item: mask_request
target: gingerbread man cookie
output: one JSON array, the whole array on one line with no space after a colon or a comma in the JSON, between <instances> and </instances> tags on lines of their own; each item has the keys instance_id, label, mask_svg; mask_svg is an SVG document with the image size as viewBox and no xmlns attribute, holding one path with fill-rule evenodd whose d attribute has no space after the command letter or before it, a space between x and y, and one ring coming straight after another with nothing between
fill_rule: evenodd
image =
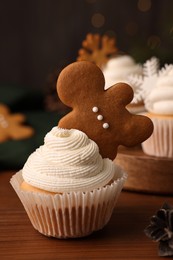
<instances>
[{"instance_id":1,"label":"gingerbread man cookie","mask_svg":"<svg viewBox=\"0 0 173 260\"><path fill-rule=\"evenodd\" d=\"M139 144L148 138L152 133L153 129L153 125L150 119L144 116L131 114L126 108L127 104L129 104L133 98L133 91L131 87L124 83L119 83L106 90L104 88L105 80L102 71L93 63L86 61L82 61L73 63L66 67L60 74L57 83L57 90L59 97L63 103L72 108L72 111L60 120L58 126L62 128L72 129L72 128L80 130L87 134L89 138L95 141L98 145L102 156L112 159L116 157L118 145L122 145L130 147Z\"/></svg>"},{"instance_id":2,"label":"gingerbread man cookie","mask_svg":"<svg viewBox=\"0 0 173 260\"><path fill-rule=\"evenodd\" d=\"M0 142L3 142L9 139L13 139L17 140L26 138L30 137L33 133L34 132L32 128L27 126L22 125L23 121L24 123L25 118L23 114L11 114L10 111L6 105L2 104L0 104Z\"/></svg>"}]
</instances>

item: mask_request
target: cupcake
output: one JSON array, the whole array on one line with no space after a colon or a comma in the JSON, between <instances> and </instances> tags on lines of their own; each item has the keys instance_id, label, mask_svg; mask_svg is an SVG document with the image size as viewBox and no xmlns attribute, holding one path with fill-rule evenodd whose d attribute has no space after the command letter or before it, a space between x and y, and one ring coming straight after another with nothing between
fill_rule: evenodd
<instances>
[{"instance_id":1,"label":"cupcake","mask_svg":"<svg viewBox=\"0 0 173 260\"><path fill-rule=\"evenodd\" d=\"M71 108L71 111L58 122L58 126L53 128L45 137L43 145L30 155L22 170L12 177L11 183L22 202L31 221L35 229L47 236L51 236L59 238L71 238L87 236L93 232L103 228L108 222L114 209L115 204L122 189L127 174L112 161L116 157L117 151L117 147L122 144L129 146L133 146L139 144L151 135L153 128L151 120L144 116L130 114L126 109L126 105L131 101L133 94L132 89L126 84L118 84L104 91L104 79L102 71L96 65L91 62L82 61L70 64L60 73L57 83L57 92L60 99L63 103Z\"/></svg>"},{"instance_id":2,"label":"cupcake","mask_svg":"<svg viewBox=\"0 0 173 260\"><path fill-rule=\"evenodd\" d=\"M168 158L173 158L173 101L173 64L167 65L160 69L159 61L156 57L152 57L152 58L146 61L143 66L143 76L144 77L140 78L136 75L132 76L131 79L134 83L138 89L138 93L136 96L136 100L144 100L145 107L146 111L145 115L151 119L154 125L154 130L152 135L146 141L142 143L142 147L144 152L149 155Z\"/></svg>"},{"instance_id":3,"label":"cupcake","mask_svg":"<svg viewBox=\"0 0 173 260\"><path fill-rule=\"evenodd\" d=\"M173 65L167 65L157 73L153 78L153 82L152 86L144 89L145 97L145 104L147 111L148 111L146 115L152 120L154 125L154 129L153 133L148 140L142 143L143 150L146 154L161 157L173 158ZM145 86L145 81L144 84Z\"/></svg>"},{"instance_id":4,"label":"cupcake","mask_svg":"<svg viewBox=\"0 0 173 260\"><path fill-rule=\"evenodd\" d=\"M112 214L116 202L121 191L127 175L116 165L109 159L103 159L99 153L98 145L93 141L87 137L85 133L76 129L67 130L58 127L54 127L45 137L44 144L31 154L22 169L11 178L11 183L22 203L34 228L44 235L60 238L73 238L86 236L97 230L102 229L108 222Z\"/></svg>"},{"instance_id":5,"label":"cupcake","mask_svg":"<svg viewBox=\"0 0 173 260\"><path fill-rule=\"evenodd\" d=\"M119 82L123 82L128 83L128 76L131 74L137 74L141 75L142 73L142 67L141 65L136 63L135 61L131 56L127 55L120 55L110 59L104 67L103 69L103 73L105 78L106 83L105 84L105 89L106 89L115 84Z\"/></svg>"}]
</instances>

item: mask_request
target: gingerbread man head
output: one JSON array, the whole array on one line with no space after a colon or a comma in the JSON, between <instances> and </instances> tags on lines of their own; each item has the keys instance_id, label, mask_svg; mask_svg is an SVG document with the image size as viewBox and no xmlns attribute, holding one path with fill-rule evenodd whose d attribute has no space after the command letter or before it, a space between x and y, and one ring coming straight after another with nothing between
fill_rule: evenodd
<instances>
[{"instance_id":1,"label":"gingerbread man head","mask_svg":"<svg viewBox=\"0 0 173 260\"><path fill-rule=\"evenodd\" d=\"M71 129L77 129L82 131L87 134L89 138L95 141L98 145L102 156L112 159L116 157L118 145L123 145L128 147L137 145L147 139L152 133L153 129L153 125L150 119L144 116L131 114L126 108L133 98L133 91L131 87L124 83L118 83L106 90L104 88L105 80L102 71L97 66L90 62L84 61L79 62L75 62L66 67L60 74L57 83L57 90L59 97L64 104L72 108L72 111L62 118L59 122L58 126L62 128Z\"/></svg>"}]
</instances>

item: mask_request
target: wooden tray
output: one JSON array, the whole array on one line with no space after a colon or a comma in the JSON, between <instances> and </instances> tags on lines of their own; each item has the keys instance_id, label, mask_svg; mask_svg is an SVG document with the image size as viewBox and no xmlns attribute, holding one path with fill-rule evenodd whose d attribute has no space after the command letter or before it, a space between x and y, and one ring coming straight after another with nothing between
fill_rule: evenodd
<instances>
[{"instance_id":1,"label":"wooden tray","mask_svg":"<svg viewBox=\"0 0 173 260\"><path fill-rule=\"evenodd\" d=\"M117 156L115 160L116 164L120 165L127 173L128 177L126 181L124 186L124 190L128 190L133 191L148 193L173 195L173 159L161 158L150 156L144 154L140 146L139 147L131 148L130 149L123 147L119 148Z\"/></svg>"}]
</instances>

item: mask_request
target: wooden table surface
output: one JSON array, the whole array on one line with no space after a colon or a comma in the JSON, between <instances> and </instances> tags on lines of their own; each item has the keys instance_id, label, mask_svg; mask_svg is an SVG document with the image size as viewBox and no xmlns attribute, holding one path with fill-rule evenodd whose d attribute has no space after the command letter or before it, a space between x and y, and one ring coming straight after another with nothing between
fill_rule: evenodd
<instances>
[{"instance_id":1,"label":"wooden table surface","mask_svg":"<svg viewBox=\"0 0 173 260\"><path fill-rule=\"evenodd\" d=\"M32 226L20 201L9 183L10 178L14 173L14 171L4 172L0 171L0 260L10 259L17 260L38 260L71 259L75 260L96 259L117 259L128 259L132 260L139 259L141 260L146 259L150 260L159 259L164 259L157 255L157 248L158 244L146 237L143 231L145 227L149 224L149 219L162 205L165 201L173 205L173 197L144 194L135 193L124 191L121 194L109 224L102 230L95 233L85 238L78 239L62 240L46 237L37 232Z\"/></svg>"}]
</instances>

